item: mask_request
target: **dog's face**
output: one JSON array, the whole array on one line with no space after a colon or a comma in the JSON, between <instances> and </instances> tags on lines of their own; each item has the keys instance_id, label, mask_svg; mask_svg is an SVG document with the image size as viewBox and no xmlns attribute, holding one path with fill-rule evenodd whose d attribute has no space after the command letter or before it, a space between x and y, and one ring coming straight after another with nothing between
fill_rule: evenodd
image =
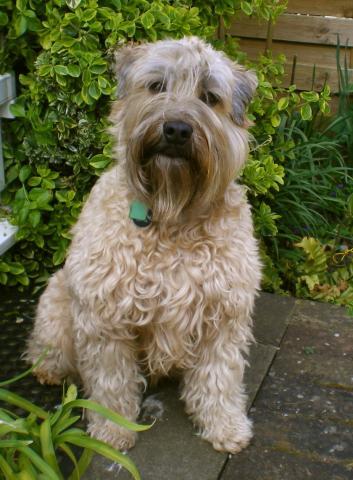
<instances>
[{"instance_id":1,"label":"dog's face","mask_svg":"<svg viewBox=\"0 0 353 480\"><path fill-rule=\"evenodd\" d=\"M232 62L224 55L194 36L179 40L169 40L120 49L117 53L118 99L113 107L111 115L112 126L111 130L117 142L118 161L126 161L128 180L137 198L151 206L155 221L177 221L181 213L201 214L209 211L211 204L222 199L228 185L235 177L245 162L248 150L247 123L245 109L251 99L257 84L255 75Z\"/></svg>"}]
</instances>

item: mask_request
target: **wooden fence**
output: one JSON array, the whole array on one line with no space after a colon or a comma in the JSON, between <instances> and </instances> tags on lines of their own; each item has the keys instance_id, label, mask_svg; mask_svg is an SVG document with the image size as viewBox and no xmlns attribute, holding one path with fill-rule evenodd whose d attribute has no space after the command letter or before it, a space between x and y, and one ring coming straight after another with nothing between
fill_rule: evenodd
<instances>
[{"instance_id":1,"label":"wooden fence","mask_svg":"<svg viewBox=\"0 0 353 480\"><path fill-rule=\"evenodd\" d=\"M346 55L350 78L353 82L353 0L289 0L287 10L271 28L263 21L246 16L238 17L233 21L229 29L225 32L239 38L242 50L248 53L250 59L255 60L259 53L263 52L268 44L274 54L284 53L287 57L285 84L295 83L300 90L313 89L320 90L327 79L333 93L338 91L339 85L336 62L337 38L338 34L342 46L340 58L342 66ZM315 65L315 78L313 86L313 69Z\"/></svg>"}]
</instances>

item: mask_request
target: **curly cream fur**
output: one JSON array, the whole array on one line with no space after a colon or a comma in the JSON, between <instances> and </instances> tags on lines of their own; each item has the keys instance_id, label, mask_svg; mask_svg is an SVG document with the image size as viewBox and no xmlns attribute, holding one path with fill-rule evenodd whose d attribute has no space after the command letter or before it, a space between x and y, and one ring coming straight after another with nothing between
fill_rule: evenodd
<instances>
[{"instance_id":1,"label":"curly cream fur","mask_svg":"<svg viewBox=\"0 0 353 480\"><path fill-rule=\"evenodd\" d=\"M248 345L252 341L251 314L260 279L260 269L257 244L254 237L250 210L242 188L232 181L245 162L247 153L247 122L243 109L256 84L253 76L198 39L192 37L177 41L164 41L123 50L119 53L117 70L120 77L120 97L113 107L111 132L117 141L116 154L118 162L97 181L73 230L73 238L65 266L53 276L40 300L34 330L28 345L27 358L34 363L46 345L52 348L36 372L40 380L54 383L69 375L80 375L88 397L105 404L133 421L137 418L146 378L157 378L177 370L182 372L182 398L193 421L201 430L201 435L218 450L237 452L247 444L251 436L251 425L246 416L246 399L242 382ZM160 152L144 158L150 145L157 145L162 135L162 123L170 119L182 119L193 126L193 143L190 158L170 158ZM129 448L135 443L135 434L114 425L95 414L89 414L89 429L92 434L120 448ZM139 228L128 218L129 206L137 197L153 208L153 222L148 228ZM216 92L220 99L219 104L211 108L198 98L205 88ZM151 81L164 81L165 91L155 95L147 91ZM234 91L238 94L234 112Z\"/></svg>"}]
</instances>

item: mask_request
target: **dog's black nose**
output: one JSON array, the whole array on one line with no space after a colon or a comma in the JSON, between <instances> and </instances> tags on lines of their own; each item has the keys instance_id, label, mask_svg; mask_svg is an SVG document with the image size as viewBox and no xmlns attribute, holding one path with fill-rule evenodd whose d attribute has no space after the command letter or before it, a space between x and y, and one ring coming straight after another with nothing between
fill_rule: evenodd
<instances>
[{"instance_id":1,"label":"dog's black nose","mask_svg":"<svg viewBox=\"0 0 353 480\"><path fill-rule=\"evenodd\" d=\"M163 131L166 141L171 144L178 145L184 145L191 137L193 129L190 125L182 121L170 121L163 124Z\"/></svg>"}]
</instances>

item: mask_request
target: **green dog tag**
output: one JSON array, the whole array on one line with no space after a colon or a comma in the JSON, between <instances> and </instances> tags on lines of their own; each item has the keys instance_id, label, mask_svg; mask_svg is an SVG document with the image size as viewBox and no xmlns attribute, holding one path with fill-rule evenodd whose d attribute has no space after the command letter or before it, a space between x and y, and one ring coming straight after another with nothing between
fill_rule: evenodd
<instances>
[{"instance_id":1,"label":"green dog tag","mask_svg":"<svg viewBox=\"0 0 353 480\"><path fill-rule=\"evenodd\" d=\"M138 226L141 227L147 227L145 226L151 225L150 224L152 220L152 211L143 203L137 200L134 200L130 206L129 218Z\"/></svg>"}]
</instances>

